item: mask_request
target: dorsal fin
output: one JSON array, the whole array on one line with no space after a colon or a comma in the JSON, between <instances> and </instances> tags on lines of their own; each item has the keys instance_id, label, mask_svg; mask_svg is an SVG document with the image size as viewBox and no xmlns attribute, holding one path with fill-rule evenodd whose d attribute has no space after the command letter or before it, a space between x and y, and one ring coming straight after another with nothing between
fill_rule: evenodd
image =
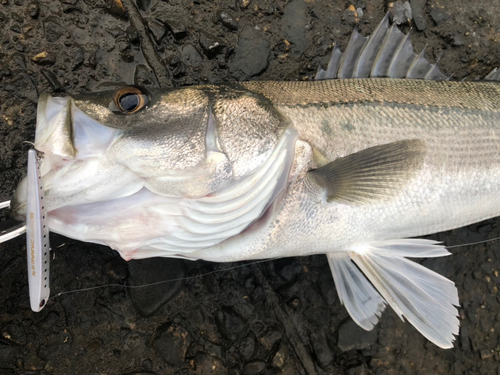
<instances>
[{"instance_id":1,"label":"dorsal fin","mask_svg":"<svg viewBox=\"0 0 500 375\"><path fill-rule=\"evenodd\" d=\"M390 26L390 19L388 12L378 25L372 35L368 37L364 37L355 29L343 54L336 44L326 71L319 67L315 77L316 80L339 78L370 78L379 77L425 79L436 80L445 80L450 79L439 70L437 63L432 64L425 58L424 49L419 55L415 54L409 35L403 34L396 25Z\"/></svg>"},{"instance_id":2,"label":"dorsal fin","mask_svg":"<svg viewBox=\"0 0 500 375\"><path fill-rule=\"evenodd\" d=\"M485 80L489 81L493 81L500 82L500 71L498 68L494 68L485 78Z\"/></svg>"}]
</instances>

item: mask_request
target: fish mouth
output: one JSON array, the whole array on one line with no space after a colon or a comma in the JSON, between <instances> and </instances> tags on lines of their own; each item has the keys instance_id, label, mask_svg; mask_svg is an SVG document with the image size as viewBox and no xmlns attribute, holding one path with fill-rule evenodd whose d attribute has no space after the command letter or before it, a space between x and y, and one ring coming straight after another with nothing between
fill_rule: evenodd
<instances>
[{"instance_id":1,"label":"fish mouth","mask_svg":"<svg viewBox=\"0 0 500 375\"><path fill-rule=\"evenodd\" d=\"M60 182L62 176L73 170L77 171L77 167L84 160L96 155L108 146L119 132L118 130L105 127L81 111L75 104L75 100L71 97L54 97L47 93L43 93L39 97L37 108L37 115L34 146L36 151L44 190L49 191ZM16 220L24 221L26 213L27 178L23 178L14 191L10 206L10 216ZM49 196L46 203L47 211L57 208Z\"/></svg>"},{"instance_id":2,"label":"fish mouth","mask_svg":"<svg viewBox=\"0 0 500 375\"><path fill-rule=\"evenodd\" d=\"M27 186L27 179L24 177L18 185L10 202L10 216L13 220L20 221L25 221L26 217L27 201L26 202Z\"/></svg>"},{"instance_id":3,"label":"fish mouth","mask_svg":"<svg viewBox=\"0 0 500 375\"><path fill-rule=\"evenodd\" d=\"M265 217L268 210L286 189L295 154L295 144L298 138L297 132L290 127L285 130L274 150L270 152L261 166L244 177L231 177L217 189L202 196L170 195L155 190L148 185L148 180L123 164L107 156L110 144L121 140L124 130L108 127L91 118L79 108L72 97L58 98L43 93L38 103L35 148L39 152L40 173L44 190L44 201L48 216L49 230L81 241L105 244L120 252L125 259L144 258L153 256L184 257L200 249L205 249L238 235ZM27 183L25 178L18 186L11 203L11 216L17 220L25 220ZM226 156L218 149L217 134L209 114L206 139L207 155Z\"/></svg>"},{"instance_id":4,"label":"fish mouth","mask_svg":"<svg viewBox=\"0 0 500 375\"><path fill-rule=\"evenodd\" d=\"M42 178L51 169L50 162L43 162L47 153L52 155L52 161L58 158L74 159L75 151L71 141L72 125L71 102L71 98L67 97L52 97L49 93L44 93L39 96L37 107L37 115L34 146L38 153L40 165L40 171ZM25 177L19 183L14 192L10 205L10 216L15 220L20 221L24 221L26 216L27 200L27 178Z\"/></svg>"}]
</instances>

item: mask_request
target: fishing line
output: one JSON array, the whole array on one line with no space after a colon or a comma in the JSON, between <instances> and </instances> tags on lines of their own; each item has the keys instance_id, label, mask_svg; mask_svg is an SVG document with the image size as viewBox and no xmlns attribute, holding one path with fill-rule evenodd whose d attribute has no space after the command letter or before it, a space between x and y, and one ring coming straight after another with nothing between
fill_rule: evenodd
<instances>
[{"instance_id":1,"label":"fishing line","mask_svg":"<svg viewBox=\"0 0 500 375\"><path fill-rule=\"evenodd\" d=\"M198 275L180 278L165 280L143 285L129 285L114 283L91 287L73 290L60 292L49 298L47 302L57 297L65 294L69 294L78 292L87 291L103 288L110 287L122 287L128 289L137 289L173 282L185 280L190 280L204 277L215 273L228 271L249 266L256 264L272 261L276 259L264 259L235 266L223 269L208 272Z\"/></svg>"},{"instance_id":2,"label":"fishing line","mask_svg":"<svg viewBox=\"0 0 500 375\"><path fill-rule=\"evenodd\" d=\"M119 287L127 289L137 289L164 284L172 282L187 280L191 280L204 277L215 273L224 272L257 264L268 262L275 260L276 259L265 259L238 265L223 269L216 270L197 275L187 277L172 279L141 285L130 285L114 283L91 287L72 290L68 291L64 291L60 292L49 298L48 302L62 295L93 290L110 287ZM500 236L494 238L480 241L463 244L448 246L445 247L448 249L471 246L495 241L500 240Z\"/></svg>"},{"instance_id":3,"label":"fishing line","mask_svg":"<svg viewBox=\"0 0 500 375\"><path fill-rule=\"evenodd\" d=\"M500 237L496 237L494 238L485 240L476 242L469 243L458 245L446 246L447 249L462 247L475 245L490 242L492 242L500 239Z\"/></svg>"}]
</instances>

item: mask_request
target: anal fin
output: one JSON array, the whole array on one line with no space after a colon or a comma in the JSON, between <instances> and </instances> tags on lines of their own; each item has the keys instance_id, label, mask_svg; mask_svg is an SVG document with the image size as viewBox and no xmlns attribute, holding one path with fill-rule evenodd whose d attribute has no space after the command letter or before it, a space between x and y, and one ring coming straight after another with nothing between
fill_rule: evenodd
<instances>
[{"instance_id":1,"label":"anal fin","mask_svg":"<svg viewBox=\"0 0 500 375\"><path fill-rule=\"evenodd\" d=\"M451 348L459 329L458 310L454 307L459 305L457 290L453 282L434 272L420 265L405 258L436 257L449 255L448 251L442 246L433 241L418 239L406 239L374 242L359 244L348 254L386 301L401 318L405 317L414 327L433 343L442 348ZM340 282L337 287L342 298L347 295L344 291L345 287ZM335 273L337 268L342 268L343 260L331 270ZM348 310L355 321L359 321L359 314L353 314ZM351 304L356 303L356 298L351 297ZM355 284L360 285L358 280Z\"/></svg>"},{"instance_id":2,"label":"anal fin","mask_svg":"<svg viewBox=\"0 0 500 375\"><path fill-rule=\"evenodd\" d=\"M366 330L371 330L378 322L380 316L385 308L385 301L375 289L352 261L350 257L347 253L329 253L327 256L338 294L341 302L346 308L353 320L361 327Z\"/></svg>"}]
</instances>

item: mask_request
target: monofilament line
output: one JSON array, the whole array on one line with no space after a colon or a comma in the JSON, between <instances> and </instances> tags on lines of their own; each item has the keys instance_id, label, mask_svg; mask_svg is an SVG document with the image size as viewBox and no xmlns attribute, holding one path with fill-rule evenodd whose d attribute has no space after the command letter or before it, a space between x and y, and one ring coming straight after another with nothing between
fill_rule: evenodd
<instances>
[{"instance_id":1,"label":"monofilament line","mask_svg":"<svg viewBox=\"0 0 500 375\"><path fill-rule=\"evenodd\" d=\"M52 299L65 294L69 294L78 292L87 291L108 287L121 287L129 289L136 289L148 287L173 282L185 280L190 280L199 278L207 276L215 273L228 271L252 265L271 261L276 259L264 259L227 268L223 269L217 270L212 271L198 275L180 278L165 280L147 284L134 286L134 285L117 284L117 283L108 284L97 286L79 289L68 291L63 291L55 295L49 299L49 301Z\"/></svg>"},{"instance_id":2,"label":"monofilament line","mask_svg":"<svg viewBox=\"0 0 500 375\"><path fill-rule=\"evenodd\" d=\"M213 274L232 270L261 263L268 262L275 260L276 259L264 259L231 267L224 269L216 270L205 273L198 275L181 278L172 279L141 285L134 286L134 285L119 284L115 283L103 285L60 292L53 296L49 298L47 302L53 299L62 295L93 290L109 287L119 287L129 289L138 289L173 282L185 280L190 280L199 278L207 276ZM448 249L471 246L495 241L500 240L500 236L494 238L475 242L457 245L447 246L445 247Z\"/></svg>"},{"instance_id":3,"label":"monofilament line","mask_svg":"<svg viewBox=\"0 0 500 375\"><path fill-rule=\"evenodd\" d=\"M494 238L485 240L469 243L457 245L450 246L446 246L447 249L449 249L461 247L470 246L484 243L491 242L495 241L500 239L500 237L496 237Z\"/></svg>"}]
</instances>

